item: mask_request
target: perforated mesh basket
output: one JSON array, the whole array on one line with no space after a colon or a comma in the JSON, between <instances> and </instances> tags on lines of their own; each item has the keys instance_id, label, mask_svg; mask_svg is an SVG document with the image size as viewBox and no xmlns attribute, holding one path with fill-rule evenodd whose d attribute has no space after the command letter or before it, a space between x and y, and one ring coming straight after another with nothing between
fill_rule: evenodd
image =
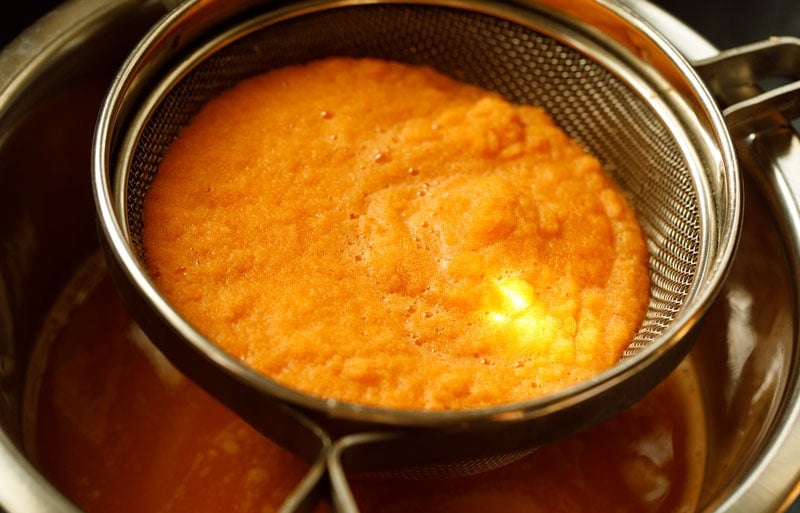
<instances>
[{"instance_id":1,"label":"perforated mesh basket","mask_svg":"<svg viewBox=\"0 0 800 513\"><path fill-rule=\"evenodd\" d=\"M167 94L155 104L151 117L141 127L123 186L131 241L141 257L141 213L146 191L169 144L205 103L244 78L279 67L331 55L368 56L432 66L459 79L502 94L511 101L544 107L562 128L596 156L628 194L649 240L653 285L646 319L625 356L629 356L653 342L674 320L682 306L702 283L698 277L700 253L711 243L712 231L702 225L714 221L701 219L700 196L706 194L703 173L684 151L666 122L630 86L599 63L551 37L503 19L459 9L414 5L368 5L327 10L289 20L252 34L206 57L181 78L161 84Z\"/></svg>"},{"instance_id":2,"label":"perforated mesh basket","mask_svg":"<svg viewBox=\"0 0 800 513\"><path fill-rule=\"evenodd\" d=\"M429 451L431 459L486 458L492 454L512 454L589 426L633 403L664 377L691 348L692 332L721 285L734 250L739 229L740 186L732 151L717 110L687 66L658 41L652 42L638 20L628 19L622 9L589 2L553 2L558 8L531 2L313 2L287 5L253 2L237 8L191 2L161 24L135 52L107 98L97 130L94 177L101 235L119 287L136 317L170 358L190 375L228 403L235 387L249 388L268 398L291 404L340 434L388 428L430 435L427 447L444 443L446 450ZM142 204L162 156L180 131L207 101L242 79L274 68L333 55L366 56L432 66L455 78L498 92L513 102L542 106L567 133L594 155L624 191L639 217L649 245L652 287L645 321L619 364L597 378L556 395L515 404L462 412L412 412L362 406L306 396L253 373L228 357L185 322L160 295L147 276L141 250ZM206 365L217 366L234 385L221 386L207 378ZM400 448L385 465L409 452ZM236 410L250 414L247 404Z\"/></svg>"}]
</instances>

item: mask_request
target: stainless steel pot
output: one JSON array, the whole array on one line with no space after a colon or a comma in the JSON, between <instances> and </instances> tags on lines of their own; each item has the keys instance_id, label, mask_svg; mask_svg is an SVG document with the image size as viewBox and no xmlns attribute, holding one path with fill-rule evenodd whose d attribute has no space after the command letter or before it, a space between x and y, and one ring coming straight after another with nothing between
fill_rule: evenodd
<instances>
[{"instance_id":1,"label":"stainless steel pot","mask_svg":"<svg viewBox=\"0 0 800 513\"><path fill-rule=\"evenodd\" d=\"M0 507L9 512L79 511L38 472L22 448L23 410L23 383L34 340L46 312L77 265L97 247L89 183L90 147L98 106L116 70L141 35L167 11L169 2L144 1L69 0L31 27L0 53L0 272ZM690 357L699 371L708 421L709 454L701 501L701 512L772 512L785 510L800 491L800 342L798 336L800 237L800 180L788 172L800 167L800 140L785 122L771 120L767 129L737 140L746 186L744 224L740 248L727 282L711 310ZM720 53L685 25L644 0L630 0L621 6L648 21L700 69L714 71L713 61Z\"/></svg>"}]
</instances>

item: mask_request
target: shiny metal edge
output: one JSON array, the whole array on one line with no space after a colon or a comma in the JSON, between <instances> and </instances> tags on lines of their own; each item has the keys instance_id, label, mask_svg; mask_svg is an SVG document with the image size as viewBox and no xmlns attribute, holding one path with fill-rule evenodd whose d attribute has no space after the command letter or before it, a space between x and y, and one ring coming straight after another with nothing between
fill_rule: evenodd
<instances>
[{"instance_id":1,"label":"shiny metal edge","mask_svg":"<svg viewBox=\"0 0 800 513\"><path fill-rule=\"evenodd\" d=\"M0 51L0 129L0 137L4 137L5 129L19 118L20 109L33 108L39 98L28 94L30 88L47 71L49 66L82 44L87 42L96 28L131 11L165 10L165 4L155 0L67 0L22 31ZM81 513L80 509L49 482L4 431L0 430L0 511L24 511L30 513Z\"/></svg>"},{"instance_id":2,"label":"shiny metal edge","mask_svg":"<svg viewBox=\"0 0 800 513\"><path fill-rule=\"evenodd\" d=\"M24 89L24 80L30 79L29 71L33 71L53 52L57 52L61 45L67 44L79 26L112 10L114 5L140 3L144 2L109 2L105 0L71 0L47 15L0 52L0 105L6 105L8 101ZM0 481L5 484L0 489L0 506L12 494L14 504L29 504L25 511L80 511L67 501L56 500L43 501L41 495L53 491L50 485L32 477L25 477L31 466L2 432L0 435L0 444L11 451L0 453ZM754 511L752 504L756 497L771 496L773 501L780 500L773 481L784 481L776 472L798 467L800 451L800 405L795 400L795 407L788 410L784 416L796 427L792 432L772 443L769 450L776 455L777 463L761 465L751 473L747 483L730 501L752 494L753 498L740 507L731 504L723 505L719 511ZM705 40L670 15L644 0L624 0L632 9L651 22L690 59L703 59L714 55L718 51ZM787 178L785 188L775 193L786 201L787 208L797 209L800 192L796 179ZM795 253L800 245L800 231L797 227L797 216L793 215L790 241ZM5 472L6 464L17 472ZM796 484L793 489L796 496L800 491ZM765 478L766 483L757 483L759 477ZM793 397L798 396L797 387L794 387Z\"/></svg>"},{"instance_id":3,"label":"shiny metal edge","mask_svg":"<svg viewBox=\"0 0 800 513\"><path fill-rule=\"evenodd\" d=\"M10 43L0 50L0 120L7 106L13 105L25 94L27 89L47 68L48 64L56 60L67 51L89 38L92 34L92 26L118 16L121 11L151 9L155 6L163 6L160 0L66 0L15 37Z\"/></svg>"},{"instance_id":4,"label":"shiny metal edge","mask_svg":"<svg viewBox=\"0 0 800 513\"><path fill-rule=\"evenodd\" d=\"M416 426L461 424L467 421L479 423L489 420L505 420L522 416L533 418L559 401L579 401L581 394L588 393L589 382L545 399L539 399L526 403L507 405L478 412L427 412L423 415L413 412L401 412L335 401L324 401L286 388L247 369L243 369L193 328L161 297L132 252L126 247L128 235L116 215L125 208L106 196L114 186L105 173L113 140L121 135L115 132L108 136L110 126L131 115L130 107L116 98L141 87L156 66L151 63L142 64L150 59L159 62L166 59L162 54L174 53L173 40L186 44L185 32L195 32L183 26L194 17L193 11L204 9L204 2L193 1L184 3L169 19L165 18L136 48L128 66L123 67L101 112L96 143L93 156L94 192L102 229L109 248L129 282L121 285L130 289L130 283L137 283L139 293L170 325L174 327L210 360L240 375L247 385L265 389L270 394L304 408L322 412L330 416L356 422L366 421L390 424L409 422ZM720 270L730 268L736 237L721 237L731 226L740 224L739 214L741 205L729 206L724 209L730 213L728 218L716 220L720 228L714 228L712 244L720 249L712 263L708 263L704 269L711 277L709 286L704 287L705 294L685 316L700 317L713 301L715 296L707 291L717 291L727 275ZM711 96L698 94L697 106L707 112L713 132L708 138L719 135L723 140L712 141L703 139L704 148L722 148L718 154L703 155L702 161L724 173L735 174L736 160L721 115L717 115ZM503 13L512 18L514 4L524 10L540 3L519 1L506 1L507 6L493 5L491 9L479 2L467 4L461 0L441 0L442 6L467 5L472 9L493 14ZM628 361L601 375L606 381L592 391L611 386L612 378L630 372L632 364L650 358L643 365L651 365L656 358L655 351L648 351L634 362ZM665 52L679 69L687 74L691 85L701 94L704 87L679 52L665 45ZM670 103L686 117L692 116L691 110L670 87L664 85L651 93ZM317 1L296 2L287 8L295 15L307 8L318 8L361 3L353 0ZM624 10L625 4L614 0L597 1L598 9L607 9L606 15L621 17L619 10ZM741 190L742 184L732 175L723 179L711 176L715 189L725 186ZM649 43L655 47L663 38L657 31L648 30ZM742 194L720 191L720 198L741 198ZM557 4L560 0L543 0L540 7ZM284 11L277 9L268 17L279 19ZM682 335L671 330L669 339L679 339ZM684 323L688 328L696 324L696 318ZM113 168L119 174L122 165L118 162ZM218 38L226 40L231 36L224 34ZM672 346L655 350L674 350ZM184 73L181 67L174 74Z\"/></svg>"},{"instance_id":5,"label":"shiny metal edge","mask_svg":"<svg viewBox=\"0 0 800 513\"><path fill-rule=\"evenodd\" d=\"M800 365L795 365L788 373L788 379L779 408L779 412L771 421L774 426L756 461L726 497L719 497L712 506L715 513L747 513L759 511L784 512L800 495ZM752 164L745 167L746 171L754 175L775 211L782 214L780 227L792 268L795 319L800 311L800 298L797 293L800 286L800 180L797 172L800 167L800 138L789 127L778 127L774 132L761 134L744 143ZM795 326L792 362L796 364L800 357L800 334Z\"/></svg>"},{"instance_id":6,"label":"shiny metal edge","mask_svg":"<svg viewBox=\"0 0 800 513\"><path fill-rule=\"evenodd\" d=\"M787 428L773 433L758 461L746 475L742 483L726 497L706 510L718 513L749 513L757 511L785 511L800 495L800 369L795 368L790 376L791 383L784 395L784 410L776 421ZM753 158L766 169L744 169L748 172L762 174L758 178L777 211L785 214L782 229L787 248L792 257L794 281L796 288L800 282L800 176L797 172L800 167L800 138L795 133L788 148L778 149L767 140L754 141L749 147L755 154ZM720 51L707 41L662 9L644 0L622 0L669 40L693 63L712 58L718 55ZM800 351L800 334L796 334L795 352ZM795 310L800 312L800 305L795 293Z\"/></svg>"}]
</instances>

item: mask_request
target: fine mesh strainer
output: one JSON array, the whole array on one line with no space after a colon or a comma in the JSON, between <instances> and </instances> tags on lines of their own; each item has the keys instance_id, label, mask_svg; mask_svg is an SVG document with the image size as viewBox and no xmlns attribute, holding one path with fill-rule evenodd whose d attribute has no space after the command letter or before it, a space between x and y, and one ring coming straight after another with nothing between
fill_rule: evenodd
<instances>
[{"instance_id":1,"label":"fine mesh strainer","mask_svg":"<svg viewBox=\"0 0 800 513\"><path fill-rule=\"evenodd\" d=\"M638 400L673 369L690 349L695 328L721 286L736 246L741 213L741 187L731 146L722 117L694 72L665 42L653 38L646 26L618 3L581 1L507 2L441 0L396 2L323 1L309 2L185 2L161 21L135 49L118 76L104 104L96 132L93 176L101 237L115 281L133 315L160 348L182 370L273 439L297 451L292 424L300 413L322 427L321 436L340 440L331 455L334 479L342 477L341 471L427 469L433 474L472 473L499 464L540 444L567 436L602 421ZM271 69L333 55L366 56L432 66L456 78L500 93L511 101L542 106L564 130L598 158L627 195L637 213L648 241L652 286L646 318L619 364L589 381L550 396L518 403L467 411L425 412L379 408L308 396L285 387L244 367L200 334L171 307L148 278L141 248L142 203L161 159L171 142L205 103L240 80Z\"/></svg>"}]
</instances>

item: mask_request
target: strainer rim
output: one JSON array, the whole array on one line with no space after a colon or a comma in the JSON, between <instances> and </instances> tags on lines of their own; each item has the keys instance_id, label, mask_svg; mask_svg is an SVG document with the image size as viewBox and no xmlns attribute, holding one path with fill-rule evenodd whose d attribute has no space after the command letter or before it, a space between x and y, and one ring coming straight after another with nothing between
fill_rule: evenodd
<instances>
[{"instance_id":1,"label":"strainer rim","mask_svg":"<svg viewBox=\"0 0 800 513\"><path fill-rule=\"evenodd\" d=\"M103 104L98 122L93 153L93 183L99 223L112 257L138 290L165 321L178 328L187 341L219 365L235 370L248 384L277 398L303 408L324 413L333 417L404 426L448 426L500 421L526 421L582 402L585 398L613 388L616 381L653 364L663 352L673 350L676 342L684 337L710 305L725 278L735 247L735 241L721 241L712 262L706 266L708 285L698 288L701 293L648 348L587 380L545 396L485 407L453 410L419 410L390 408L317 397L283 385L239 362L189 324L161 295L130 249L124 229L117 218L119 214L108 194L110 190L108 164L110 152L108 137L115 117L115 103L122 93L126 72L130 73L134 59L158 39L160 27L168 26L171 20L195 4L191 0L180 7L154 27L142 41L122 69ZM705 87L694 74L688 61L642 20L635 19L637 26L659 46L695 85L695 93L701 97L722 145L720 159L729 163L721 166L733 179L727 182L732 189L726 197L734 204L741 186L736 165L736 160L721 117ZM412 4L466 7L473 11L476 6L499 7L500 2L485 0L470 2L455 0L440 0L436 2L417 0L395 1L387 0L368 3L393 4ZM299 3L301 7L326 6L331 8L365 3L352 0L313 0ZM734 227L741 223L740 209L734 206L728 209L732 218L719 221ZM600 0L608 8L622 11L622 3ZM515 1L504 4L531 7L532 2Z\"/></svg>"}]
</instances>

